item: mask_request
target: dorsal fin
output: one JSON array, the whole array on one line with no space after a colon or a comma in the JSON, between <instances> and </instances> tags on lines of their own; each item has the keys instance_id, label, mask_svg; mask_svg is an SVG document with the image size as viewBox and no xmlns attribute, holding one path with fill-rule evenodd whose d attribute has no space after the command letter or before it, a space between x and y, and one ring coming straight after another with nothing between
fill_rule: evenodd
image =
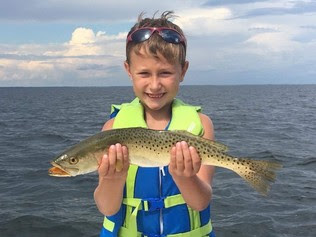
<instances>
[{"instance_id":1,"label":"dorsal fin","mask_svg":"<svg viewBox=\"0 0 316 237\"><path fill-rule=\"evenodd\" d=\"M214 147L222 152L226 152L228 151L228 147L225 145L221 143L211 140L201 137L194 135L191 133L185 130L173 130L168 132L173 132L178 134L180 135L184 135L191 138L196 139L200 139Z\"/></svg>"}]
</instances>

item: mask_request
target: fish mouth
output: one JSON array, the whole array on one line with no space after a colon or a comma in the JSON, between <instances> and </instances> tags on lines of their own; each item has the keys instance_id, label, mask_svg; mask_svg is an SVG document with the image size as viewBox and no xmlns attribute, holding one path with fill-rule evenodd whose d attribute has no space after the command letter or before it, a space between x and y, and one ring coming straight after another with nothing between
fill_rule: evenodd
<instances>
[{"instance_id":1,"label":"fish mouth","mask_svg":"<svg viewBox=\"0 0 316 237\"><path fill-rule=\"evenodd\" d=\"M59 177L70 177L74 175L72 175L59 165L57 163L53 162L51 162L52 167L48 170L48 172L50 176Z\"/></svg>"}]
</instances>

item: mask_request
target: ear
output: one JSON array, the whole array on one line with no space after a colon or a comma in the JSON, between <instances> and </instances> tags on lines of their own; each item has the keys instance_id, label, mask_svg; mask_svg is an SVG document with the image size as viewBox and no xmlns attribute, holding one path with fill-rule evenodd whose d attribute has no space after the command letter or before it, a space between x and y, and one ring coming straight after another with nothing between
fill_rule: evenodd
<instances>
[{"instance_id":1,"label":"ear","mask_svg":"<svg viewBox=\"0 0 316 237\"><path fill-rule=\"evenodd\" d=\"M186 60L182 68L181 78L180 80L181 82L185 79L184 78L189 66L189 62L187 61Z\"/></svg>"},{"instance_id":2,"label":"ear","mask_svg":"<svg viewBox=\"0 0 316 237\"><path fill-rule=\"evenodd\" d=\"M130 70L130 66L128 62L126 61L124 61L124 66L127 73L130 78L132 79Z\"/></svg>"}]
</instances>

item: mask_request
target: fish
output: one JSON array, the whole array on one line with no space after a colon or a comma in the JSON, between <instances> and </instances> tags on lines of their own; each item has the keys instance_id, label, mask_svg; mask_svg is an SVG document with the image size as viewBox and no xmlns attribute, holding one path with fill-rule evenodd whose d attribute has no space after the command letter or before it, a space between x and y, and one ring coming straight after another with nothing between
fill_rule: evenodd
<instances>
[{"instance_id":1,"label":"fish","mask_svg":"<svg viewBox=\"0 0 316 237\"><path fill-rule=\"evenodd\" d=\"M119 143L127 147L128 149L130 163L143 167L156 167L167 166L170 162L170 150L177 142L186 141L189 146L195 147L201 159L201 164L215 166L225 168L234 171L252 186L256 190L263 195L267 195L269 191L271 183L275 181L276 177L276 171L283 166L277 161L268 161L234 157L228 154L228 147L221 143L198 136L192 134L186 131L178 130L169 131L165 130L154 130L146 128L135 127L133 128L122 128L103 131L89 137L85 139L58 155L51 163L52 167L48 171L50 176L61 177L72 177L93 172L97 170L103 155L107 153L110 146ZM120 164L116 163L118 169Z\"/></svg>"}]
</instances>

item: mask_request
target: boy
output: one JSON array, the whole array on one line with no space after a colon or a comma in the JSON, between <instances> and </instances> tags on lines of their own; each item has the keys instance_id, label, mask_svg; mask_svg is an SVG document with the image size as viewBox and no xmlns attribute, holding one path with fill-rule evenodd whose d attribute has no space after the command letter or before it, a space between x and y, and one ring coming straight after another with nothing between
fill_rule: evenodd
<instances>
[{"instance_id":1,"label":"boy","mask_svg":"<svg viewBox=\"0 0 316 237\"><path fill-rule=\"evenodd\" d=\"M146 236L151 237L166 236L170 237L181 236L201 237L214 235L210 221L210 202L212 195L211 183L215 167L201 165L200 157L195 149L183 141L178 143L170 150L170 163L168 167L144 168L129 164L128 149L120 144L112 145L107 153L103 158L98 169L99 177L99 183L94 194L96 204L100 212L105 215L101 236L122 236L127 237ZM185 130L208 139L214 139L213 125L209 117L199 112L200 108L187 105L175 98L179 89L179 85L183 80L189 64L185 59L186 51L186 40L181 29L168 20L172 16L172 12L164 12L159 19L152 19L139 17L138 23L134 25L128 34L127 39L125 68L132 82L136 99L132 102L113 107L112 118L105 123L103 130L126 127L146 127L159 130L169 129ZM121 164L121 169L116 168L116 164Z\"/></svg>"}]
</instances>

